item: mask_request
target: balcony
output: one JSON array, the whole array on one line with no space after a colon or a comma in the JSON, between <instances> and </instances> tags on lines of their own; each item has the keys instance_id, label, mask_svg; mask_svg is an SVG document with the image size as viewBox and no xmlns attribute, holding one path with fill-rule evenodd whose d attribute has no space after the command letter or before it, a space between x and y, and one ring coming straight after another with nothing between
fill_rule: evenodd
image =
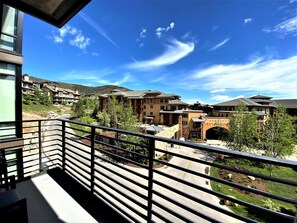
<instances>
[{"instance_id":1,"label":"balcony","mask_svg":"<svg viewBox=\"0 0 297 223\"><path fill-rule=\"evenodd\" d=\"M218 158L223 156L228 159L245 160L286 169L296 171L297 162L227 150L219 148L122 130L93 125L89 125L62 119L22 121L24 145L21 149L17 146L5 147L5 153L8 163L10 175L16 175L19 182L17 188L22 197L26 197L28 204L29 222L39 222L35 219L51 219L55 222L79 222L78 217L74 219L72 215L78 214L89 221L112 222L259 222L259 216L266 216L279 222L294 222L296 218L295 214L279 212L250 201L243 200L212 189L214 185L222 187L226 185L234 190L253 195L261 200L269 199L296 207L297 203L296 196L293 191L292 197L249 186L244 182L240 183L227 179L210 175L211 169L217 168L226 171L243 175L248 179L255 179L260 182L276 182L281 189L283 185L293 188L296 193L297 181L255 172L251 172L233 165L227 165L222 162L217 162ZM14 136L15 130L13 126L19 126L20 122L1 122L0 126L10 126L0 130L0 135L4 135L6 139ZM253 214L247 215L241 214L222 205L222 201L229 201Z\"/></svg>"}]
</instances>

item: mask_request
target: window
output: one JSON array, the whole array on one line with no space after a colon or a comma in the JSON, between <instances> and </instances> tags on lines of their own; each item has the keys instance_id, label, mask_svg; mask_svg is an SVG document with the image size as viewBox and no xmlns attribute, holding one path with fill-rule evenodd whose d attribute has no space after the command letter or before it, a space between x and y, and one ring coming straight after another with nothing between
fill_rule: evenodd
<instances>
[{"instance_id":1,"label":"window","mask_svg":"<svg viewBox=\"0 0 297 223\"><path fill-rule=\"evenodd\" d=\"M184 118L188 118L188 114L183 114L182 117Z\"/></svg>"},{"instance_id":2,"label":"window","mask_svg":"<svg viewBox=\"0 0 297 223\"><path fill-rule=\"evenodd\" d=\"M17 25L17 10L11 7L4 5L3 6L2 23L0 43L0 48L5 50L14 51L16 50L16 45Z\"/></svg>"},{"instance_id":3,"label":"window","mask_svg":"<svg viewBox=\"0 0 297 223\"><path fill-rule=\"evenodd\" d=\"M15 115L16 111L15 104L16 99L15 84L15 80L16 66L11 64L3 63L0 62L0 99L1 97L0 104L0 121L15 121ZM5 135L10 135L15 134L15 130L4 130L6 131L1 131L1 133L0 134ZM0 127L2 129L4 129L8 127L14 127L14 125L9 124L2 124Z\"/></svg>"},{"instance_id":4,"label":"window","mask_svg":"<svg viewBox=\"0 0 297 223\"><path fill-rule=\"evenodd\" d=\"M153 115L153 112L150 112L150 115Z\"/></svg>"},{"instance_id":5,"label":"window","mask_svg":"<svg viewBox=\"0 0 297 223\"><path fill-rule=\"evenodd\" d=\"M145 106L144 104L143 109L146 109L146 105Z\"/></svg>"},{"instance_id":6,"label":"window","mask_svg":"<svg viewBox=\"0 0 297 223\"><path fill-rule=\"evenodd\" d=\"M143 112L143 116L146 116L146 112Z\"/></svg>"},{"instance_id":7,"label":"window","mask_svg":"<svg viewBox=\"0 0 297 223\"><path fill-rule=\"evenodd\" d=\"M163 99L160 99L160 102L163 103Z\"/></svg>"},{"instance_id":8,"label":"window","mask_svg":"<svg viewBox=\"0 0 297 223\"><path fill-rule=\"evenodd\" d=\"M164 106L160 106L160 110L164 110Z\"/></svg>"},{"instance_id":9,"label":"window","mask_svg":"<svg viewBox=\"0 0 297 223\"><path fill-rule=\"evenodd\" d=\"M146 103L146 99L143 99L143 103Z\"/></svg>"},{"instance_id":10,"label":"window","mask_svg":"<svg viewBox=\"0 0 297 223\"><path fill-rule=\"evenodd\" d=\"M153 105L150 105L150 108L153 109Z\"/></svg>"}]
</instances>

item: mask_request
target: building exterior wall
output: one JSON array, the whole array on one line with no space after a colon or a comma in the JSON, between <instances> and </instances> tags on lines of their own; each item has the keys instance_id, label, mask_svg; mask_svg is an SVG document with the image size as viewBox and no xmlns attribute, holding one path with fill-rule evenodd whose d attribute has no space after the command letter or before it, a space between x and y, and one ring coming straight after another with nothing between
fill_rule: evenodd
<instances>
[{"instance_id":1,"label":"building exterior wall","mask_svg":"<svg viewBox=\"0 0 297 223\"><path fill-rule=\"evenodd\" d=\"M21 91L22 73L22 66L23 60L22 51L22 47L23 13L18 11L13 8L7 6L0 2L0 108L0 121L9 121L22 120L22 95ZM11 134L21 138L22 134L21 124L17 124L15 131L10 130ZM2 134L6 134L8 132L2 131ZM0 128L5 128L5 126L0 126Z\"/></svg>"},{"instance_id":2,"label":"building exterior wall","mask_svg":"<svg viewBox=\"0 0 297 223\"><path fill-rule=\"evenodd\" d=\"M23 62L22 49L23 13L7 6L0 2L0 109L0 122L22 120L22 66ZM18 148L10 151L1 150L1 156L5 156L9 160L14 160L14 165L9 166L9 171L16 176L23 176L22 155L22 148ZM5 138L22 138L22 123L18 122L17 124L0 124L1 131L0 135L0 139ZM13 128L15 129L3 130L7 128ZM18 166L16 163L21 163Z\"/></svg>"}]
</instances>

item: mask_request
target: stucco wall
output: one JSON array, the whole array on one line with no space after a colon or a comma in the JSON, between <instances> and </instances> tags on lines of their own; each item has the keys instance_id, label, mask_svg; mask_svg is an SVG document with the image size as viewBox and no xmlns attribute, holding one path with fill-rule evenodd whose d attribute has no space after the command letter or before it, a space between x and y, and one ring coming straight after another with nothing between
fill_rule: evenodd
<instances>
[{"instance_id":1,"label":"stucco wall","mask_svg":"<svg viewBox=\"0 0 297 223\"><path fill-rule=\"evenodd\" d=\"M176 132L178 132L179 128L179 124L175 125L155 135L158 136L166 138L174 138ZM159 141L156 141L155 143L155 147L161 149L165 149L167 145L167 143Z\"/></svg>"}]
</instances>

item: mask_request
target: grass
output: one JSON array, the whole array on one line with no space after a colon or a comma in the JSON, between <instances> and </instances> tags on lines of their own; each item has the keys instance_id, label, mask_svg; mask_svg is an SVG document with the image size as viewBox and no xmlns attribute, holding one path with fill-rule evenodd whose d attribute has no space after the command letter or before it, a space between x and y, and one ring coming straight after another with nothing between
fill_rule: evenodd
<instances>
[{"instance_id":1,"label":"grass","mask_svg":"<svg viewBox=\"0 0 297 223\"><path fill-rule=\"evenodd\" d=\"M269 176L271 173L273 177L296 181L297 177L297 172L289 168L283 167L270 166L253 162L240 160L236 159L226 158L222 161L215 161L215 163L219 163L223 164L227 166L234 166L242 168L251 172L258 173ZM292 204L280 201L274 199L266 198L262 196L255 197L245 193L237 190L232 187L212 181L211 180L211 185L213 190L223 194L232 196L244 201L260 206L264 206L268 199L273 203L274 208L270 207L270 209L274 209L276 206L276 209L285 208L293 213L296 211L296 207ZM271 193L290 198L297 199L296 187L273 182L266 180L262 182L266 185L266 191ZM255 217L255 213L248 212L248 209L243 206L239 205L238 207L230 206L230 209L236 213L248 217ZM218 168L212 167L211 170L211 175L218 178L220 177L219 175ZM261 218L261 215L257 214L256 219L266 223L267 217L265 219ZM241 180L244 184L248 185L250 183L246 175L245 178ZM231 172L227 171L226 175ZM270 171L270 167L272 167L272 171Z\"/></svg>"},{"instance_id":2,"label":"grass","mask_svg":"<svg viewBox=\"0 0 297 223\"><path fill-rule=\"evenodd\" d=\"M24 104L22 105L24 113L25 112L33 112L43 117L44 117L48 116L49 112L54 111L52 112L60 113L61 111L61 109L55 106L51 105L47 106L47 105L36 104L32 104L28 105Z\"/></svg>"}]
</instances>

